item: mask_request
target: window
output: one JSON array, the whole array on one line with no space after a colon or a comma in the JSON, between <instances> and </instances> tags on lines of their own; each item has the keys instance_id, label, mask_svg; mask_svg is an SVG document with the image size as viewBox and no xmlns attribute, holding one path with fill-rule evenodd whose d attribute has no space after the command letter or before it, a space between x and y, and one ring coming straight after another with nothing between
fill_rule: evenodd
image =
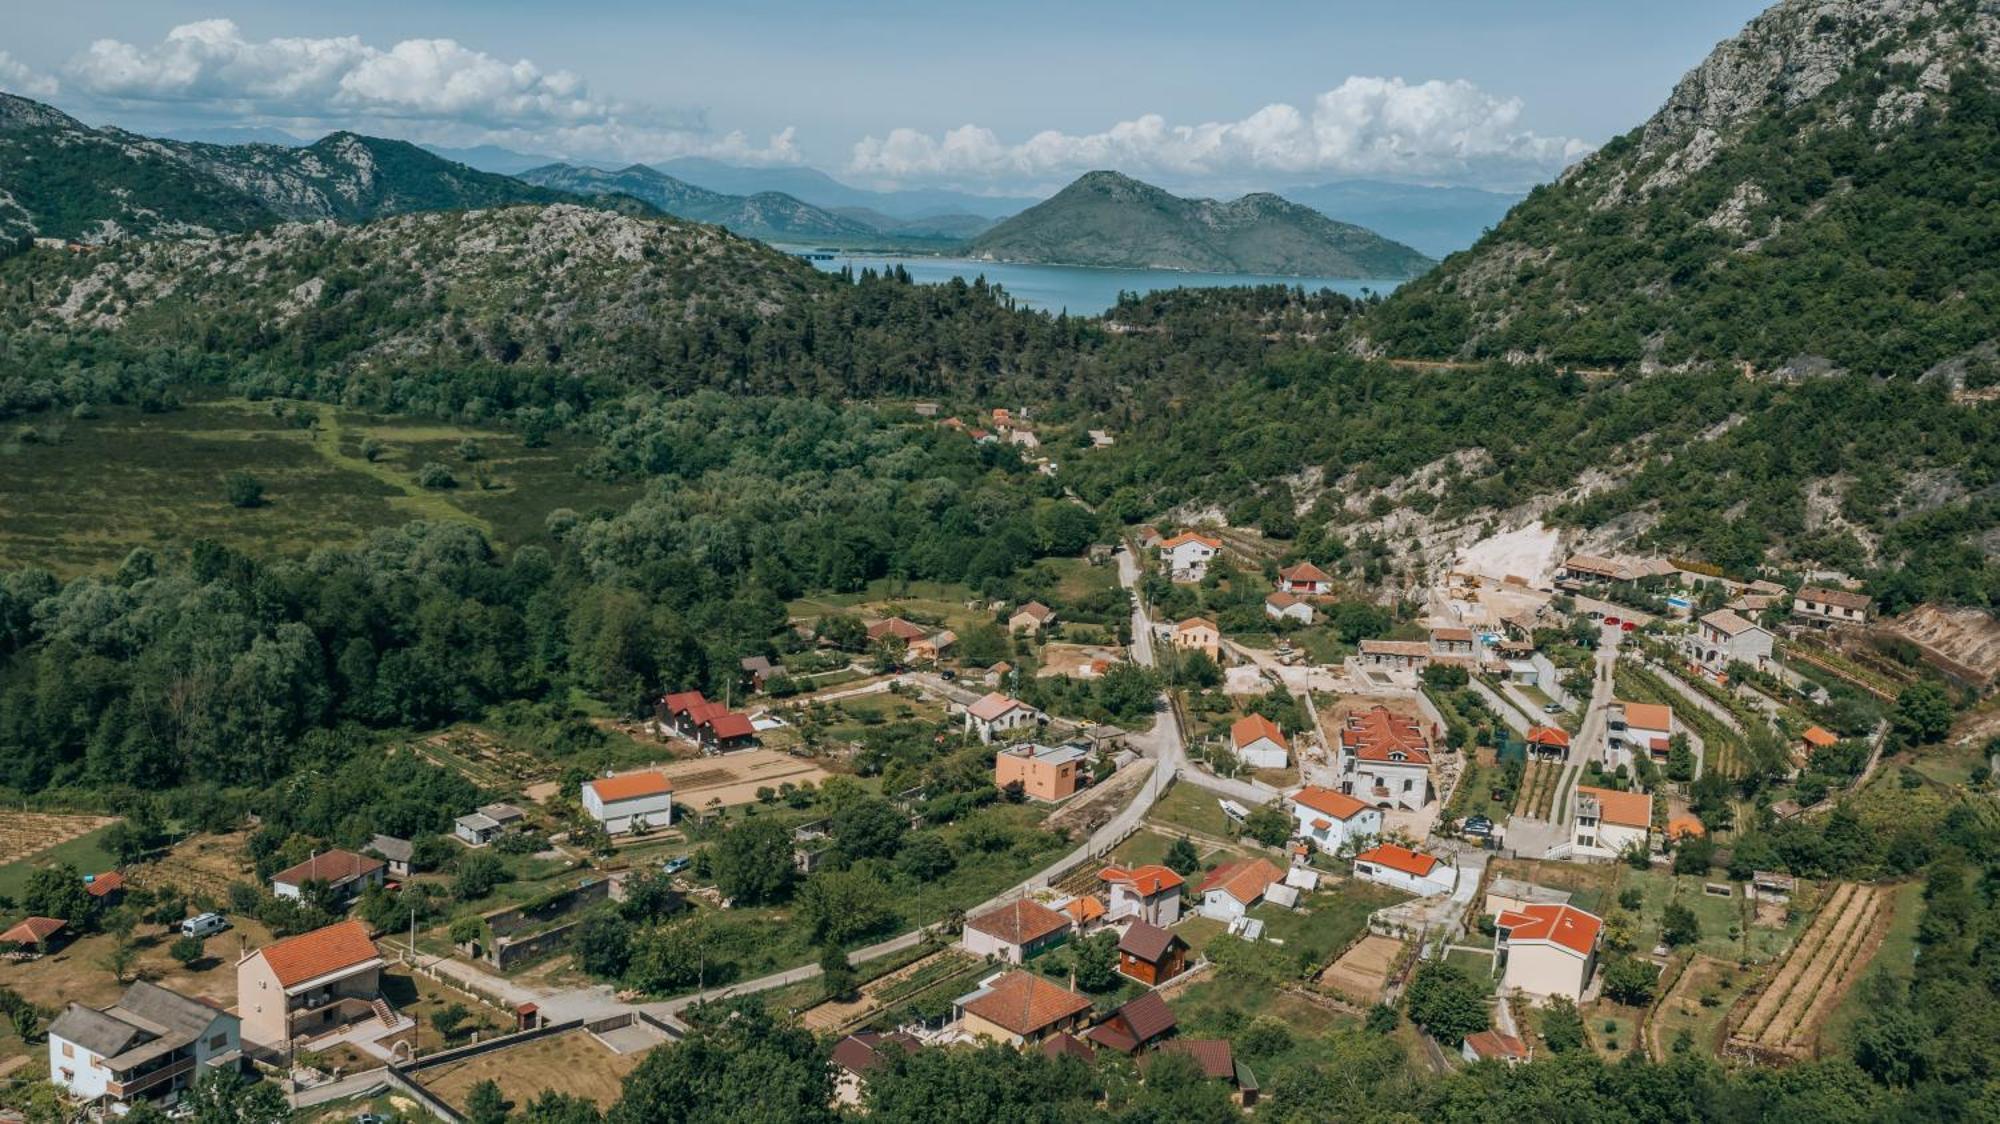
<instances>
[{"instance_id":1,"label":"window","mask_svg":"<svg viewBox=\"0 0 2000 1124\"><path fill-rule=\"evenodd\" d=\"M63 1057L67 1058L71 1058L75 1057L73 1044L64 1041L61 1052Z\"/></svg>"},{"instance_id":2,"label":"window","mask_svg":"<svg viewBox=\"0 0 2000 1124\"><path fill-rule=\"evenodd\" d=\"M217 1050L224 1049L228 1043L228 1036L226 1032L211 1037L208 1044L211 1050Z\"/></svg>"}]
</instances>

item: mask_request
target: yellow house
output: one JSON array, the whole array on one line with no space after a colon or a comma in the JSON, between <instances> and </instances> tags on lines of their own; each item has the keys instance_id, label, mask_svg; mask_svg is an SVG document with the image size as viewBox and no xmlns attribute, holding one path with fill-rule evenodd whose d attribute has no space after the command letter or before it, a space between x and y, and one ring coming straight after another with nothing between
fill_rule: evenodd
<instances>
[{"instance_id":1,"label":"yellow house","mask_svg":"<svg viewBox=\"0 0 2000 1124\"><path fill-rule=\"evenodd\" d=\"M1220 634L1218 625L1208 618L1196 617L1179 622L1175 627L1171 641L1175 647L1184 651L1201 651L1212 660L1220 662Z\"/></svg>"}]
</instances>

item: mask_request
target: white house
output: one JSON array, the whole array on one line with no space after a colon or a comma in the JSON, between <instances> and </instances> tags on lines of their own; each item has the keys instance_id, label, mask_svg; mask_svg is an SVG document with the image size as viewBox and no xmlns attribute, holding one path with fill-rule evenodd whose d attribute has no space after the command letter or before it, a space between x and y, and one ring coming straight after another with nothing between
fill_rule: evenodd
<instances>
[{"instance_id":1,"label":"white house","mask_svg":"<svg viewBox=\"0 0 2000 1124\"><path fill-rule=\"evenodd\" d=\"M1297 824L1296 835L1308 840L1323 853L1333 854L1350 844L1359 846L1381 834L1383 827L1382 812L1351 796L1325 787L1313 785L1305 787L1286 798Z\"/></svg>"},{"instance_id":2,"label":"white house","mask_svg":"<svg viewBox=\"0 0 2000 1124\"><path fill-rule=\"evenodd\" d=\"M1354 868L1355 878L1388 886L1423 897L1450 893L1457 884L1458 872L1456 867L1430 855L1392 844L1379 844L1355 855Z\"/></svg>"},{"instance_id":3,"label":"white house","mask_svg":"<svg viewBox=\"0 0 2000 1124\"><path fill-rule=\"evenodd\" d=\"M1072 922L1069 916L1046 907L1031 899L1022 898L965 921L961 942L963 948L974 956L994 958L1017 964L1062 941L1071 932Z\"/></svg>"},{"instance_id":4,"label":"white house","mask_svg":"<svg viewBox=\"0 0 2000 1124\"><path fill-rule=\"evenodd\" d=\"M479 806L474 812L457 817L454 823L454 835L469 846L483 846L523 821L526 815L517 807L503 802Z\"/></svg>"},{"instance_id":5,"label":"white house","mask_svg":"<svg viewBox=\"0 0 2000 1124\"><path fill-rule=\"evenodd\" d=\"M159 1101L190 1087L211 1069L233 1070L241 1061L240 1021L221 1008L182 995L146 981L130 985L116 1003L100 1010L71 1002L48 1028L50 1081L89 1106L103 1108L146 1100Z\"/></svg>"},{"instance_id":6,"label":"white house","mask_svg":"<svg viewBox=\"0 0 2000 1124\"><path fill-rule=\"evenodd\" d=\"M1630 764L1636 754L1645 753L1656 762L1664 762L1668 754L1674 727L1672 708L1667 704L1614 701L1609 709L1607 738L1604 764L1607 769L1614 769L1621 764Z\"/></svg>"},{"instance_id":7,"label":"white house","mask_svg":"<svg viewBox=\"0 0 2000 1124\"><path fill-rule=\"evenodd\" d=\"M369 887L382 885L386 880L386 865L382 860L340 849L316 853L305 861L274 874L271 880L274 897L301 900L306 884L323 884L327 898L335 902L343 902L358 896Z\"/></svg>"},{"instance_id":8,"label":"white house","mask_svg":"<svg viewBox=\"0 0 2000 1124\"><path fill-rule=\"evenodd\" d=\"M1233 921L1244 916L1250 907L1263 898L1265 892L1270 886L1283 881L1283 872L1268 860L1257 858L1226 863L1213 869L1198 887L1202 900L1199 913L1214 920Z\"/></svg>"},{"instance_id":9,"label":"white house","mask_svg":"<svg viewBox=\"0 0 2000 1124\"><path fill-rule=\"evenodd\" d=\"M1230 734L1231 748L1238 758L1253 768L1282 769L1289 763L1290 749L1288 741L1282 731L1268 718L1260 714L1249 714L1232 723Z\"/></svg>"},{"instance_id":10,"label":"white house","mask_svg":"<svg viewBox=\"0 0 2000 1124\"><path fill-rule=\"evenodd\" d=\"M1502 967L1502 985L1508 990L1526 995L1538 1003L1558 994L1577 1002L1582 999L1595 965L1603 921L1594 915L1567 904L1533 904L1518 910L1502 911L1496 918L1496 953Z\"/></svg>"},{"instance_id":11,"label":"white house","mask_svg":"<svg viewBox=\"0 0 2000 1124\"><path fill-rule=\"evenodd\" d=\"M1863 594L1833 588L1808 586L1801 589L1792 601L1792 615L1820 627L1836 624L1859 624L1867 621L1873 599Z\"/></svg>"},{"instance_id":12,"label":"white house","mask_svg":"<svg viewBox=\"0 0 2000 1124\"><path fill-rule=\"evenodd\" d=\"M1264 603L1266 615L1274 620L1288 621L1309 625L1315 620L1316 611L1312 603L1301 596L1281 590L1268 595Z\"/></svg>"},{"instance_id":13,"label":"white house","mask_svg":"<svg viewBox=\"0 0 2000 1124\"><path fill-rule=\"evenodd\" d=\"M1170 578L1177 582L1197 582L1205 577L1208 564L1220 551L1222 543L1220 539L1190 531L1185 531L1160 542L1160 554Z\"/></svg>"},{"instance_id":14,"label":"white house","mask_svg":"<svg viewBox=\"0 0 2000 1124\"><path fill-rule=\"evenodd\" d=\"M1379 706L1362 713L1350 715L1341 731L1337 770L1341 791L1380 809L1420 810L1431 801L1430 740L1417 720Z\"/></svg>"},{"instance_id":15,"label":"white house","mask_svg":"<svg viewBox=\"0 0 2000 1124\"><path fill-rule=\"evenodd\" d=\"M1183 877L1163 865L1149 864L1133 867L1109 866L1100 871L1099 879L1106 884L1108 901L1104 920L1113 924L1132 917L1162 928L1170 927L1180 920Z\"/></svg>"},{"instance_id":16,"label":"white house","mask_svg":"<svg viewBox=\"0 0 2000 1124\"><path fill-rule=\"evenodd\" d=\"M1576 787L1571 841L1575 851L1588 857L1613 858L1636 846L1650 849L1652 799L1644 794L1580 785Z\"/></svg>"},{"instance_id":17,"label":"white house","mask_svg":"<svg viewBox=\"0 0 2000 1124\"><path fill-rule=\"evenodd\" d=\"M657 770L642 770L636 772L586 781L581 787L581 800L585 812L604 825L606 832L615 835L656 827L665 827L672 823L672 781Z\"/></svg>"},{"instance_id":18,"label":"white house","mask_svg":"<svg viewBox=\"0 0 2000 1124\"><path fill-rule=\"evenodd\" d=\"M988 743L1012 730L1036 724L1042 717L1041 712L1021 701L994 691L966 707L966 730L977 734L983 742Z\"/></svg>"},{"instance_id":19,"label":"white house","mask_svg":"<svg viewBox=\"0 0 2000 1124\"><path fill-rule=\"evenodd\" d=\"M1284 592L1310 596L1324 596L1333 593L1333 578L1308 560L1279 570L1277 589Z\"/></svg>"},{"instance_id":20,"label":"white house","mask_svg":"<svg viewBox=\"0 0 2000 1124\"><path fill-rule=\"evenodd\" d=\"M1759 669L1763 669L1772 656L1774 638L1769 631L1728 609L1720 609L1700 617L1694 638L1693 652L1696 662L1712 674L1721 675L1731 662L1740 662Z\"/></svg>"}]
</instances>

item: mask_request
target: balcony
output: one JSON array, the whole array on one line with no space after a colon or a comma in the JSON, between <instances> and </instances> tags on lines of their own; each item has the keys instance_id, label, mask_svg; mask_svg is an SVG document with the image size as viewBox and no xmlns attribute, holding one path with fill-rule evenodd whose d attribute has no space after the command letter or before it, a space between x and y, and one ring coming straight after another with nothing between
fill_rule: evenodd
<instances>
[{"instance_id":1,"label":"balcony","mask_svg":"<svg viewBox=\"0 0 2000 1124\"><path fill-rule=\"evenodd\" d=\"M182 1057L163 1066L140 1073L127 1075L123 1080L114 1080L107 1083L106 1092L114 1098L122 1100L152 1091L171 1087L174 1080L193 1071L196 1063L192 1055Z\"/></svg>"}]
</instances>

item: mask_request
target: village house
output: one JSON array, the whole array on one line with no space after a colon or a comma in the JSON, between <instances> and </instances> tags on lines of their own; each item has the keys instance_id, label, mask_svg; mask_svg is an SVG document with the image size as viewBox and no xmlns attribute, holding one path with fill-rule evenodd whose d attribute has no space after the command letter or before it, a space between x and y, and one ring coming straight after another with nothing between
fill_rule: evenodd
<instances>
[{"instance_id":1,"label":"village house","mask_svg":"<svg viewBox=\"0 0 2000 1124\"><path fill-rule=\"evenodd\" d=\"M1108 906L1106 920L1113 923L1132 918L1163 928L1176 924L1181 918L1181 892L1185 882L1180 874L1162 865L1150 864L1131 868L1109 866L1100 871L1098 878L1107 885Z\"/></svg>"},{"instance_id":2,"label":"village house","mask_svg":"<svg viewBox=\"0 0 2000 1124\"><path fill-rule=\"evenodd\" d=\"M217 1005L190 998L148 981L131 984L114 1004L98 1010L72 1001L47 1029L50 1080L88 1108L117 1116L140 1100L160 1102L191 1087L212 1069L233 1073L241 1064L240 1022Z\"/></svg>"},{"instance_id":3,"label":"village house","mask_svg":"<svg viewBox=\"0 0 2000 1124\"><path fill-rule=\"evenodd\" d=\"M1821 750L1830 748L1838 743L1840 739L1833 733L1818 725L1811 725L1803 732L1798 743L1795 744L1791 757L1794 769L1802 769L1809 765L1813 755Z\"/></svg>"},{"instance_id":4,"label":"village house","mask_svg":"<svg viewBox=\"0 0 2000 1124\"><path fill-rule=\"evenodd\" d=\"M987 981L975 991L957 1000L954 1004L960 1029L972 1037L1016 1047L1040 1042L1045 1038L1079 1028L1091 1009L1090 1000L1033 973L1016 970Z\"/></svg>"},{"instance_id":5,"label":"village house","mask_svg":"<svg viewBox=\"0 0 2000 1124\"><path fill-rule=\"evenodd\" d=\"M1112 447L1115 443L1115 437L1107 431L1099 429L1090 429L1085 432L1093 449L1102 449Z\"/></svg>"},{"instance_id":6,"label":"village house","mask_svg":"<svg viewBox=\"0 0 2000 1124\"><path fill-rule=\"evenodd\" d=\"M1337 770L1342 791L1380 809L1420 810L1431 801L1430 763L1430 741L1417 720L1378 706L1364 712L1349 715L1340 733Z\"/></svg>"},{"instance_id":7,"label":"village house","mask_svg":"<svg viewBox=\"0 0 2000 1124\"><path fill-rule=\"evenodd\" d=\"M1722 676L1731 662L1739 662L1761 670L1767 665L1773 650L1773 636L1769 631L1728 609L1720 609L1704 615L1698 621L1693 650L1696 663L1713 676Z\"/></svg>"},{"instance_id":8,"label":"village house","mask_svg":"<svg viewBox=\"0 0 2000 1124\"><path fill-rule=\"evenodd\" d=\"M1532 1059L1531 1049L1519 1038L1513 1035L1491 1030L1482 1030L1467 1036L1461 1045L1461 1055L1468 1063L1486 1060L1498 1061L1507 1065L1517 1065Z\"/></svg>"},{"instance_id":9,"label":"village house","mask_svg":"<svg viewBox=\"0 0 2000 1124\"><path fill-rule=\"evenodd\" d=\"M1072 922L1068 916L1028 898L1021 898L988 912L966 919L960 945L973 956L994 958L1017 964L1061 943L1071 934Z\"/></svg>"},{"instance_id":10,"label":"village house","mask_svg":"<svg viewBox=\"0 0 2000 1124\"><path fill-rule=\"evenodd\" d=\"M364 1020L377 1020L385 1034L411 1023L393 1010L381 996L381 974L384 963L363 921L352 919L272 943L245 955L237 964L237 1009L244 1043L282 1054L293 1040L318 1036Z\"/></svg>"},{"instance_id":11,"label":"village house","mask_svg":"<svg viewBox=\"0 0 2000 1124\"><path fill-rule=\"evenodd\" d=\"M1236 1060L1230 1043L1222 1039L1195 1039L1173 1038L1158 1045L1152 1053L1143 1056L1141 1060L1142 1075L1158 1058L1174 1055L1186 1056L1192 1060L1204 1078L1225 1082L1232 1087L1232 1099L1245 1108L1255 1106L1259 1096L1258 1086L1248 1066Z\"/></svg>"},{"instance_id":12,"label":"village house","mask_svg":"<svg viewBox=\"0 0 2000 1124\"><path fill-rule=\"evenodd\" d=\"M1614 858L1635 846L1650 849L1652 799L1644 794L1580 785L1576 789L1571 841L1576 851L1589 857Z\"/></svg>"},{"instance_id":13,"label":"village house","mask_svg":"<svg viewBox=\"0 0 2000 1124\"><path fill-rule=\"evenodd\" d=\"M347 850L336 849L315 854L305 861L274 874L271 879L273 896L300 901L307 882L324 885L324 900L334 903L344 903L357 897L369 887L382 885L386 879L386 864L379 860Z\"/></svg>"},{"instance_id":14,"label":"village house","mask_svg":"<svg viewBox=\"0 0 2000 1124\"><path fill-rule=\"evenodd\" d=\"M98 903L100 909L117 907L124 899L127 887L122 875L119 871L111 870L99 874L83 876L87 894Z\"/></svg>"},{"instance_id":15,"label":"village house","mask_svg":"<svg viewBox=\"0 0 2000 1124\"><path fill-rule=\"evenodd\" d=\"M1374 639L1363 639L1358 646L1358 660L1363 666L1393 670L1421 671L1431 660L1431 647L1426 641L1405 641Z\"/></svg>"},{"instance_id":16,"label":"village house","mask_svg":"<svg viewBox=\"0 0 2000 1124\"><path fill-rule=\"evenodd\" d=\"M702 720L696 731L696 739L704 748L719 752L747 748L755 745L757 732L753 720L746 714L722 709L708 713Z\"/></svg>"},{"instance_id":17,"label":"village house","mask_svg":"<svg viewBox=\"0 0 2000 1124\"><path fill-rule=\"evenodd\" d=\"M1081 934L1099 927L1106 917L1107 907L1096 895L1083 894L1074 896L1059 905L1060 911L1068 917L1075 932Z\"/></svg>"},{"instance_id":18,"label":"village house","mask_svg":"<svg viewBox=\"0 0 2000 1124\"><path fill-rule=\"evenodd\" d=\"M1149 986L1157 986L1181 974L1186 968L1188 944L1170 931L1142 920L1135 920L1126 928L1117 946L1119 972Z\"/></svg>"},{"instance_id":19,"label":"village house","mask_svg":"<svg viewBox=\"0 0 2000 1124\"><path fill-rule=\"evenodd\" d=\"M921 1047L921 1042L912 1035L901 1031L889 1032L863 1031L845 1036L836 1043L831 1052L831 1060L835 1068L835 1103L854 1108L862 1103L866 1082L871 1074L890 1064L895 1055L916 1053Z\"/></svg>"},{"instance_id":20,"label":"village house","mask_svg":"<svg viewBox=\"0 0 2000 1124\"><path fill-rule=\"evenodd\" d=\"M1076 792L1079 786L1079 770L1088 753L1084 748L1074 745L1047 746L1031 743L1022 743L1004 747L997 753L995 763L995 785L1003 790L1018 781L1027 797L1038 800L1051 802L1065 799Z\"/></svg>"},{"instance_id":21,"label":"village house","mask_svg":"<svg viewBox=\"0 0 2000 1124\"><path fill-rule=\"evenodd\" d=\"M377 833L372 835L369 843L365 849L367 853L384 861L390 878L400 879L410 877L415 846L410 840L384 834Z\"/></svg>"},{"instance_id":22,"label":"village house","mask_svg":"<svg viewBox=\"0 0 2000 1124\"><path fill-rule=\"evenodd\" d=\"M0 946L13 949L4 958L15 960L31 960L56 950L66 944L70 936L67 920L36 915L28 917L0 933Z\"/></svg>"},{"instance_id":23,"label":"village house","mask_svg":"<svg viewBox=\"0 0 2000 1124\"><path fill-rule=\"evenodd\" d=\"M1353 869L1355 878L1388 886L1423 897L1450 893L1456 886L1458 874L1456 867L1443 862L1434 856L1393 844L1382 843L1355 855Z\"/></svg>"},{"instance_id":24,"label":"village house","mask_svg":"<svg viewBox=\"0 0 2000 1124\"><path fill-rule=\"evenodd\" d=\"M1225 863L1212 870L1197 888L1202 899L1199 911L1204 917L1227 922L1244 916L1251 907L1263 898L1269 887L1283 880L1283 871L1262 857Z\"/></svg>"},{"instance_id":25,"label":"village house","mask_svg":"<svg viewBox=\"0 0 2000 1124\"><path fill-rule=\"evenodd\" d=\"M1527 996L1538 1004L1558 995L1580 1002L1594 970L1602 927L1601 918L1573 906L1538 904L1500 913L1495 920L1497 928L1496 951L1502 970L1502 986L1509 991Z\"/></svg>"},{"instance_id":26,"label":"village house","mask_svg":"<svg viewBox=\"0 0 2000 1124\"><path fill-rule=\"evenodd\" d=\"M1607 741L1604 765L1607 770L1614 770L1621 764L1629 766L1636 754L1647 753L1655 763L1663 763L1667 757L1674 728L1672 709L1666 704L1614 701L1609 708Z\"/></svg>"},{"instance_id":27,"label":"village house","mask_svg":"<svg viewBox=\"0 0 2000 1124\"><path fill-rule=\"evenodd\" d=\"M1526 732L1525 739L1527 752L1539 760L1562 760L1566 758L1571 746L1571 736L1565 731L1555 726L1533 726Z\"/></svg>"},{"instance_id":28,"label":"village house","mask_svg":"<svg viewBox=\"0 0 2000 1124\"><path fill-rule=\"evenodd\" d=\"M1287 797L1287 804L1297 822L1296 835L1307 840L1322 853L1335 854L1350 846L1362 846L1383 832L1382 812L1350 795L1315 785L1305 787Z\"/></svg>"},{"instance_id":29,"label":"village house","mask_svg":"<svg viewBox=\"0 0 2000 1124\"><path fill-rule=\"evenodd\" d=\"M641 770L636 772L585 781L581 786L581 801L584 812L602 824L607 833L614 836L652 828L670 826L673 818L672 781L657 770Z\"/></svg>"},{"instance_id":30,"label":"village house","mask_svg":"<svg viewBox=\"0 0 2000 1124\"><path fill-rule=\"evenodd\" d=\"M1133 537L1141 549L1149 549L1159 546L1164 540L1163 533L1154 525L1139 525L1133 529Z\"/></svg>"},{"instance_id":31,"label":"village house","mask_svg":"<svg viewBox=\"0 0 2000 1124\"><path fill-rule=\"evenodd\" d=\"M1265 715L1252 713L1237 719L1230 728L1230 742L1232 750L1239 759L1252 768L1279 769L1286 767L1290 759L1290 746L1282 730Z\"/></svg>"},{"instance_id":32,"label":"village house","mask_svg":"<svg viewBox=\"0 0 2000 1124\"><path fill-rule=\"evenodd\" d=\"M892 617L870 623L866 627L866 637L871 642L898 641L907 644L923 638L927 631L921 626L899 617Z\"/></svg>"},{"instance_id":33,"label":"village house","mask_svg":"<svg viewBox=\"0 0 2000 1124\"><path fill-rule=\"evenodd\" d=\"M1288 592L1278 591L1268 595L1265 600L1265 614L1272 619L1279 621L1290 621L1305 625L1312 624L1317 614L1313 605L1302 597Z\"/></svg>"},{"instance_id":34,"label":"village house","mask_svg":"<svg viewBox=\"0 0 2000 1124\"><path fill-rule=\"evenodd\" d=\"M1183 652L1201 652L1214 662L1220 663L1220 629L1214 621L1204 617L1193 617L1178 623L1174 628L1171 639L1173 646Z\"/></svg>"},{"instance_id":35,"label":"village house","mask_svg":"<svg viewBox=\"0 0 2000 1124\"><path fill-rule=\"evenodd\" d=\"M1792 602L1792 615L1818 628L1838 624L1864 624L1868 619L1872 604L1872 598L1859 593L1827 587L1809 586L1800 589Z\"/></svg>"},{"instance_id":36,"label":"village house","mask_svg":"<svg viewBox=\"0 0 2000 1124\"><path fill-rule=\"evenodd\" d=\"M765 655L743 657L739 661L739 667L752 693L763 691L770 679L776 675L778 670Z\"/></svg>"},{"instance_id":37,"label":"village house","mask_svg":"<svg viewBox=\"0 0 2000 1124\"><path fill-rule=\"evenodd\" d=\"M984 696L967 707L965 729L969 732L977 734L982 742L989 743L1013 730L1033 726L1043 719L1041 712L1017 699L995 692Z\"/></svg>"},{"instance_id":38,"label":"village house","mask_svg":"<svg viewBox=\"0 0 2000 1124\"><path fill-rule=\"evenodd\" d=\"M1160 542L1159 551L1169 577L1177 583L1200 582L1206 575L1208 565L1221 549L1221 539L1190 531L1186 531Z\"/></svg>"},{"instance_id":39,"label":"village house","mask_svg":"<svg viewBox=\"0 0 2000 1124\"><path fill-rule=\"evenodd\" d=\"M1009 662L1004 660L995 663L986 669L985 675L981 677L983 683L990 687L1000 687L1006 685L1008 678L1014 671L1013 665Z\"/></svg>"},{"instance_id":40,"label":"village house","mask_svg":"<svg viewBox=\"0 0 2000 1124\"><path fill-rule=\"evenodd\" d=\"M1158 993L1149 991L1120 1006L1101 1022L1082 1036L1095 1046L1127 1055L1133 1055L1168 1038L1177 1029L1177 1021L1165 1002Z\"/></svg>"},{"instance_id":41,"label":"village house","mask_svg":"<svg viewBox=\"0 0 2000 1124\"><path fill-rule=\"evenodd\" d=\"M697 720L692 716L695 709L708 706L707 702L701 691L669 692L660 701L655 710L656 721L664 727L689 735L693 733Z\"/></svg>"},{"instance_id":42,"label":"village house","mask_svg":"<svg viewBox=\"0 0 2000 1124\"><path fill-rule=\"evenodd\" d=\"M1018 609L1009 617L1008 624L1010 632L1039 635L1044 628L1054 625L1057 621L1057 614L1055 610L1037 600L1029 602Z\"/></svg>"},{"instance_id":43,"label":"village house","mask_svg":"<svg viewBox=\"0 0 2000 1124\"><path fill-rule=\"evenodd\" d=\"M1429 648L1432 659L1476 662L1478 657L1476 638L1470 629L1459 627L1440 627L1431 629Z\"/></svg>"},{"instance_id":44,"label":"village house","mask_svg":"<svg viewBox=\"0 0 2000 1124\"><path fill-rule=\"evenodd\" d=\"M525 813L517 807L506 803L493 803L481 806L471 813L457 817L454 823L454 834L462 842L471 847L485 846L493 840L524 821Z\"/></svg>"},{"instance_id":45,"label":"village house","mask_svg":"<svg viewBox=\"0 0 2000 1124\"><path fill-rule=\"evenodd\" d=\"M1308 561L1303 561L1278 571L1277 591L1306 596L1326 596L1333 593L1333 577Z\"/></svg>"}]
</instances>

